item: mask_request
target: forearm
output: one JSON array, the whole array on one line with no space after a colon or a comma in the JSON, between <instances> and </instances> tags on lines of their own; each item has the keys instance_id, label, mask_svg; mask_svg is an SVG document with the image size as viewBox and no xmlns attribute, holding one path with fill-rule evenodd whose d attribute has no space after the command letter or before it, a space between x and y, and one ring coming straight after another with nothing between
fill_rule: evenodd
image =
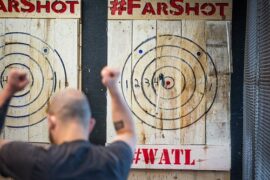
<instances>
[{"instance_id":1,"label":"forearm","mask_svg":"<svg viewBox=\"0 0 270 180\"><path fill-rule=\"evenodd\" d=\"M112 108L112 118L115 128L117 134L119 135L124 134L128 134L135 137L135 128L131 112L124 101L123 97L120 92L117 88L116 88L109 89L109 91L111 96Z\"/></svg>"},{"instance_id":2,"label":"forearm","mask_svg":"<svg viewBox=\"0 0 270 180\"><path fill-rule=\"evenodd\" d=\"M121 141L127 143L130 147L133 153L136 145L136 136L134 123L132 119L132 115L130 110L124 100L124 99L117 86L117 84L120 73L119 71L108 67L104 67L101 72L102 79L102 83L107 87L111 97L112 114L112 118L116 133L117 134L113 141Z\"/></svg>"},{"instance_id":3,"label":"forearm","mask_svg":"<svg viewBox=\"0 0 270 180\"><path fill-rule=\"evenodd\" d=\"M11 99L12 95L11 91L7 88L5 88L0 94L0 134L1 132L5 122L5 119L8 108L9 103Z\"/></svg>"},{"instance_id":4,"label":"forearm","mask_svg":"<svg viewBox=\"0 0 270 180\"><path fill-rule=\"evenodd\" d=\"M9 102L12 97L14 93L10 88L6 86L2 91L1 93L0 91L0 108L1 108L8 102Z\"/></svg>"}]
</instances>

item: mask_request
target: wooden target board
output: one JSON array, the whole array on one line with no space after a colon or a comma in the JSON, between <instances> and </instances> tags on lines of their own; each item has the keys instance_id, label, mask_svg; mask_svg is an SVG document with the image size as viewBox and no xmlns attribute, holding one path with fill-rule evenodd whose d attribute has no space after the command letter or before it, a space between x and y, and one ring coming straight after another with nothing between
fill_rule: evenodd
<instances>
[{"instance_id":1,"label":"wooden target board","mask_svg":"<svg viewBox=\"0 0 270 180\"><path fill-rule=\"evenodd\" d=\"M205 11L210 12L212 7L216 5L217 1L194 1L190 2L178 1L176 7L185 9L182 15L176 16L166 14L164 9L159 9L161 7L175 8L171 1L162 0L153 2L145 0L131 1L113 1L108 1L109 12L108 17L108 65L121 69L122 74L119 80L119 87L129 108L132 112L136 127L138 143L134 156L133 168L152 169L183 169L206 170L230 170L230 76L232 72L231 65L231 48L230 44L231 34L231 1L226 1L223 5L225 13L215 13L211 15L203 15L203 7L208 6ZM107 138L109 144L115 135L111 121L111 103L108 97ZM186 8L193 6L193 12ZM157 14L162 10L162 15Z\"/></svg>"},{"instance_id":2,"label":"wooden target board","mask_svg":"<svg viewBox=\"0 0 270 180\"><path fill-rule=\"evenodd\" d=\"M1 64L0 69L0 91L4 88L8 80L7 76L10 69L15 68L23 69L27 74L30 81L29 85L22 91L15 94L10 103L6 119L5 130L1 136L6 139L27 141L34 142L48 142L48 132L46 116L46 111L49 100L58 91L68 87L79 88L79 75L78 70L79 64L79 19L71 19L25 19L21 18L13 19L0 18L0 60ZM14 14L4 14L3 17L9 16L13 17ZM19 12L15 15L20 17ZM27 17L32 15L27 13ZM35 18L38 16L35 14Z\"/></svg>"}]
</instances>

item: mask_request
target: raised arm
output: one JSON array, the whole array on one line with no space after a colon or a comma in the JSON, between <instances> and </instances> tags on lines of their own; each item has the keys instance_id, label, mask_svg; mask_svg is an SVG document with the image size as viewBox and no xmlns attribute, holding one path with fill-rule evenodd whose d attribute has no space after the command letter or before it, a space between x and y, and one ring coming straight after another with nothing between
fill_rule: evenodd
<instances>
[{"instance_id":1,"label":"raised arm","mask_svg":"<svg viewBox=\"0 0 270 180\"><path fill-rule=\"evenodd\" d=\"M8 77L8 81L6 85L0 94L0 133L1 133L5 120L5 118L7 111L9 103L12 97L16 92L20 91L25 88L28 83L28 80L25 72L17 69L12 69L9 74ZM0 146L1 148L1 143Z\"/></svg>"},{"instance_id":2,"label":"raised arm","mask_svg":"<svg viewBox=\"0 0 270 180\"><path fill-rule=\"evenodd\" d=\"M114 141L123 141L127 143L131 148L134 151L136 144L136 136L134 124L131 112L127 106L119 89L118 88L117 84L120 72L116 70L108 67L105 67L101 72L103 84L107 87L111 98L112 106L112 118L116 132L116 136Z\"/></svg>"}]
</instances>

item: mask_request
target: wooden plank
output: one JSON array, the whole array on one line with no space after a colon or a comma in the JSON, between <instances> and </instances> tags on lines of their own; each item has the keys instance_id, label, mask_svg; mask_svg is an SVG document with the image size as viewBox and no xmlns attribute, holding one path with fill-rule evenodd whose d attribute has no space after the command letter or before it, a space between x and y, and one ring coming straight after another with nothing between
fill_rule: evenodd
<instances>
[{"instance_id":1,"label":"wooden plank","mask_svg":"<svg viewBox=\"0 0 270 180\"><path fill-rule=\"evenodd\" d=\"M117 69L122 70L126 61L126 60L132 51L131 43L132 39L132 21L109 21L108 24L108 65ZM128 61L124 72L126 75L123 80L120 77L120 81L124 81L124 82L128 81L128 85L124 87L123 92L125 96L127 103L131 108L131 86L130 82L131 72L131 61ZM107 142L110 143L113 139L115 136L115 130L112 122L111 101L111 100L108 95L107 102ZM120 82L119 84L119 88L122 91Z\"/></svg>"},{"instance_id":2,"label":"wooden plank","mask_svg":"<svg viewBox=\"0 0 270 180\"><path fill-rule=\"evenodd\" d=\"M18 54L12 54L17 52L17 45L13 46L9 45L4 48L2 48L1 57L4 55L9 55L4 59L4 66L1 67L9 67L11 68L7 68L6 75L8 74L8 70L13 67L21 68L25 69L21 66L16 66L18 65L10 66L7 65L11 64L21 62L28 66L31 65L26 61L28 61L28 57L22 56L16 55ZM30 20L21 21L17 19L11 19L9 20L5 20L5 31L4 33L12 32L16 32L19 30L22 32L29 32L30 30ZM10 128L6 126L5 129L5 139L13 140L17 140L28 141L28 137L29 135L28 131L28 127L22 128ZM2 36L4 39L5 44L9 44L10 42L14 42L21 41L26 43L30 43L30 37L26 36L22 36L18 37L14 34L10 36ZM30 111L26 108L22 107L20 112L18 112L18 108L14 108L14 109L9 108L8 113L8 115L19 114L26 114ZM27 103L27 99L26 98L17 100L13 98L10 103L10 105L17 106ZM30 53L29 48L25 47L24 46L22 50L26 53ZM23 118L21 118L21 120L27 122L29 121L27 117ZM6 117L6 125L10 125L8 123L8 119ZM1 68L1 72L5 72L2 68ZM12 119L15 120L17 119Z\"/></svg>"},{"instance_id":3,"label":"wooden plank","mask_svg":"<svg viewBox=\"0 0 270 180\"><path fill-rule=\"evenodd\" d=\"M49 142L49 138L48 123L47 119L43 121L42 122L30 127L29 128L29 137L28 142Z\"/></svg>"},{"instance_id":4,"label":"wooden plank","mask_svg":"<svg viewBox=\"0 0 270 180\"><path fill-rule=\"evenodd\" d=\"M46 39L49 44L54 47L57 52L61 57L63 61L66 71L68 72L67 77L68 82L67 87L78 89L78 71L79 67L78 60L78 45L79 41L78 36L78 20L74 19L74 20L59 19L53 20L37 20L39 19L33 21L33 27L32 34L43 39ZM48 142L48 127L47 120L44 121L34 126L29 127L29 142ZM62 74L58 74L57 84L61 85L56 87L56 91L58 91L65 88L63 80L65 80L64 73L60 73ZM59 62L52 61L52 65L55 71L60 71ZM37 26L38 23L41 26ZM65 46L62 45L65 44Z\"/></svg>"},{"instance_id":5,"label":"wooden plank","mask_svg":"<svg viewBox=\"0 0 270 180\"><path fill-rule=\"evenodd\" d=\"M108 19L114 20L119 19L145 20L149 19L180 20L231 20L232 16L232 0L191 0L186 2L182 2L177 0L158 0L154 1L144 0L139 0L135 2L127 3L127 1L113 0L108 0Z\"/></svg>"},{"instance_id":6,"label":"wooden plank","mask_svg":"<svg viewBox=\"0 0 270 180\"><path fill-rule=\"evenodd\" d=\"M78 48L78 89L82 90L82 23L80 20L78 28L78 37L79 41Z\"/></svg>"},{"instance_id":7,"label":"wooden plank","mask_svg":"<svg viewBox=\"0 0 270 180\"><path fill-rule=\"evenodd\" d=\"M19 141L23 141L27 142L28 140L28 128L21 128L17 129L5 127L5 131L4 138L7 140Z\"/></svg>"},{"instance_id":8,"label":"wooden plank","mask_svg":"<svg viewBox=\"0 0 270 180\"><path fill-rule=\"evenodd\" d=\"M78 58L79 54L78 49L79 39L78 34L79 34L78 30L79 26L79 20L75 19L57 19L55 20L55 24L54 28L53 26L55 33L53 37L55 42L54 41L54 46L57 51L61 56L65 65L68 75L68 87L77 88L78 88L78 69L80 68L78 62Z\"/></svg>"},{"instance_id":9,"label":"wooden plank","mask_svg":"<svg viewBox=\"0 0 270 180\"><path fill-rule=\"evenodd\" d=\"M174 179L187 180L230 180L230 172L218 171L183 171L169 170L163 171L165 170L141 170L137 169L139 170L131 170L129 177L129 180L170 180Z\"/></svg>"},{"instance_id":10,"label":"wooden plank","mask_svg":"<svg viewBox=\"0 0 270 180\"><path fill-rule=\"evenodd\" d=\"M0 36L4 35L5 31L5 20L4 19L0 19ZM1 134L0 135L0 139L4 139L4 129L3 129ZM4 44L4 39L2 38L0 38L0 44ZM1 48L0 50L0 54L3 54L3 50Z\"/></svg>"},{"instance_id":11,"label":"wooden plank","mask_svg":"<svg viewBox=\"0 0 270 180\"><path fill-rule=\"evenodd\" d=\"M148 145L137 145L134 156L133 160L132 169L166 169L189 170L214 170L229 171L231 167L231 147L228 145L219 145L221 146L214 145L212 146L206 145Z\"/></svg>"},{"instance_id":12,"label":"wooden plank","mask_svg":"<svg viewBox=\"0 0 270 180\"><path fill-rule=\"evenodd\" d=\"M207 145L221 145L230 144L230 76L226 75L222 75L218 76L219 87L217 93L214 104L206 116L207 118L206 128L207 126L206 139ZM209 97L214 95L210 93L206 95ZM214 80L211 76L208 80L212 81Z\"/></svg>"},{"instance_id":13,"label":"wooden plank","mask_svg":"<svg viewBox=\"0 0 270 180\"><path fill-rule=\"evenodd\" d=\"M207 30L206 35L207 46L207 50L213 61L216 67L218 75L218 89L214 104L206 116L207 118L207 125L206 123L207 131L206 136L207 140L207 144L213 144L217 145L224 144L230 144L230 84L231 86L230 80L232 71L231 67L230 54L231 48L229 40L231 38L230 34L229 29L227 22L214 22L210 21L206 23ZM214 73L214 69L208 69L209 81L215 81ZM215 94L208 93L207 96L212 96ZM209 64L211 59L208 59Z\"/></svg>"},{"instance_id":14,"label":"wooden plank","mask_svg":"<svg viewBox=\"0 0 270 180\"><path fill-rule=\"evenodd\" d=\"M32 24L31 34L44 40L53 47L55 47L54 39L55 29L53 28L55 25L55 21L53 20L33 20L31 26ZM29 126L29 141L32 142L48 142L48 131L47 120L43 120L43 121L33 126ZM53 73L47 63L46 64L44 60L43 61L39 61L39 64L44 70L46 74L44 79L53 79ZM41 104L46 101L50 93L50 89L52 88L51 83L52 82L45 82L46 85L44 90L47 91L46 96L45 94L40 98L37 99L37 104ZM39 54L35 52L30 53L34 59L40 60L44 58ZM48 47L40 47L40 42L36 41L32 41L31 44L33 47L46 48ZM42 117L46 118L46 112L44 111L40 111L39 116ZM49 54L44 54L48 59L52 60L54 57L51 56L51 52L47 53ZM32 116L30 121L34 121L39 117L34 116L33 118ZM31 106L30 110L31 109L34 109L36 105L35 106ZM51 65L55 68L58 68L53 65ZM34 74L38 74L37 72Z\"/></svg>"},{"instance_id":15,"label":"wooden plank","mask_svg":"<svg viewBox=\"0 0 270 180\"><path fill-rule=\"evenodd\" d=\"M170 108L174 108L177 104L181 105L181 98L174 98L176 95L181 93L181 88L183 83L181 77L181 61L177 61L169 56L180 56L180 51L172 48L163 48L161 47L168 44L173 45L178 44L177 39L174 40L170 37L166 38L162 38L159 36L168 34L172 35L181 36L182 34L182 25L181 21L157 21L157 46L162 48L157 49L157 57L165 57L158 60L156 64L156 69L161 69L156 76L158 76L161 72L164 76L165 85L159 84L157 85L161 86L160 97L173 98L172 100L164 99L160 99L158 106L163 107ZM166 129L171 129L169 130L161 130L160 134L161 134L162 139L160 139L159 144L180 144L180 126L181 128L180 118L172 121L161 120L162 127ZM159 109L158 118L162 119L162 117L176 117L181 115L181 109L179 108L177 109L169 110ZM176 84L172 87L171 84ZM177 71L178 68L180 71ZM159 119L155 120L158 121Z\"/></svg>"},{"instance_id":16,"label":"wooden plank","mask_svg":"<svg viewBox=\"0 0 270 180\"><path fill-rule=\"evenodd\" d=\"M186 106L188 108L182 108L182 113L184 117L183 117L181 121L183 129L181 131L181 144L205 144L205 116L200 117L201 114L204 114L206 108L205 104L207 100L205 98L201 99L204 88L203 84L204 80L204 73L201 69L206 69L207 64L206 57L202 50L196 46L199 45L204 50L206 46L205 37L205 21L190 21L184 20L182 23L182 36L194 42L192 43L184 44L188 42L183 40L182 46L197 56L195 52L199 52L202 54L196 58L201 62L201 66L199 65L191 55L185 51L182 51L181 57L191 64L192 68L190 68L194 70L195 77L189 76L186 82L192 81L197 84L187 87L189 90L189 94L181 96L183 102L189 97L193 91L192 86L196 87L193 97ZM199 121L192 124L192 122L195 119ZM201 106L196 107L199 101ZM194 110L196 111L192 113L186 113L191 112ZM191 123L192 125L186 126ZM196 43L197 45L192 45Z\"/></svg>"},{"instance_id":17,"label":"wooden plank","mask_svg":"<svg viewBox=\"0 0 270 180\"><path fill-rule=\"evenodd\" d=\"M229 22L223 21L225 22L207 21L206 24L206 41L207 51L210 55L217 69L218 74L221 75L228 74L232 73L231 62L231 47L230 43L231 35L230 28L231 30L231 25ZM209 69L210 76L211 75L213 74L213 69Z\"/></svg>"},{"instance_id":18,"label":"wooden plank","mask_svg":"<svg viewBox=\"0 0 270 180\"><path fill-rule=\"evenodd\" d=\"M133 51L132 60L133 78L132 79L134 83L132 95L132 109L135 115L136 113L135 121L138 137L138 144L159 144L162 137L160 131L145 124L147 123L153 126L156 126L155 117L148 114L155 114L155 110L154 106L150 104L146 97L155 99L155 96L150 88L151 87L144 82L148 79L150 82L154 71L155 71L155 62L148 68L146 67L152 60L156 58L156 52L155 50L156 42L155 38L149 41L148 40L156 36L156 21L152 20L149 21L139 20L138 21L134 20L133 23L133 30L132 47ZM144 87L145 89L145 94L142 93ZM143 78L143 82L141 82L141 78Z\"/></svg>"},{"instance_id":19,"label":"wooden plank","mask_svg":"<svg viewBox=\"0 0 270 180\"><path fill-rule=\"evenodd\" d=\"M30 33L33 35L45 40L45 39L50 41L50 45L54 46L54 45L50 37L54 34L53 29L50 28L54 25L54 21L48 20L50 21L36 19L32 19L30 24L31 28ZM47 120L45 120L33 126L29 126L29 137L28 141L33 142L49 142L48 137L48 125ZM31 43L33 47L37 47L39 46L39 42L33 41ZM30 54L37 59L42 58L37 54L33 52ZM45 117L47 113L43 112L39 115L42 117ZM46 96L45 96L38 101L41 103L45 100ZM46 67L46 65L42 65L40 66ZM33 87L37 89L39 88L37 87ZM38 74L37 71L36 74Z\"/></svg>"},{"instance_id":20,"label":"wooden plank","mask_svg":"<svg viewBox=\"0 0 270 180\"><path fill-rule=\"evenodd\" d=\"M63 18L74 19L72 18L79 19L81 16L81 0L76 0L72 1L64 0L59 1L57 0L44 0L30 1L26 2L16 1L0 0L0 4L1 8L0 13L0 18L40 18L44 19L51 18Z\"/></svg>"}]
</instances>

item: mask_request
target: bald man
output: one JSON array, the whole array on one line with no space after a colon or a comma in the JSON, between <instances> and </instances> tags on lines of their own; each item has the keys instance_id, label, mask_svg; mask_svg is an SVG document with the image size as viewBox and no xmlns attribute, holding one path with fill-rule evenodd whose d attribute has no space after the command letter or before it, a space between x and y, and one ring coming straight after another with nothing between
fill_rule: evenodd
<instances>
[{"instance_id":1,"label":"bald man","mask_svg":"<svg viewBox=\"0 0 270 180\"><path fill-rule=\"evenodd\" d=\"M0 140L0 174L6 177L11 177L15 179L51 180L56 179L76 179L81 180L86 179L101 180L105 179L114 180L122 180L127 179L132 160L136 142L136 137L133 123L131 113L124 101L117 87L117 80L119 76L119 72L110 68L106 67L102 70L102 82L107 87L111 97L112 105L112 118L116 132L116 136L114 141L106 147L93 145L88 140L89 135L93 130L96 120L92 118L90 106L85 95L81 92L74 89L66 89L56 94L51 100L48 109L47 115L49 131L49 138L52 144L50 148L46 149L22 142L9 142L4 140ZM0 129L2 129L9 101L15 93L23 89L29 83L25 73L17 70L12 70L9 75L8 82L6 86L0 95Z\"/></svg>"}]
</instances>

